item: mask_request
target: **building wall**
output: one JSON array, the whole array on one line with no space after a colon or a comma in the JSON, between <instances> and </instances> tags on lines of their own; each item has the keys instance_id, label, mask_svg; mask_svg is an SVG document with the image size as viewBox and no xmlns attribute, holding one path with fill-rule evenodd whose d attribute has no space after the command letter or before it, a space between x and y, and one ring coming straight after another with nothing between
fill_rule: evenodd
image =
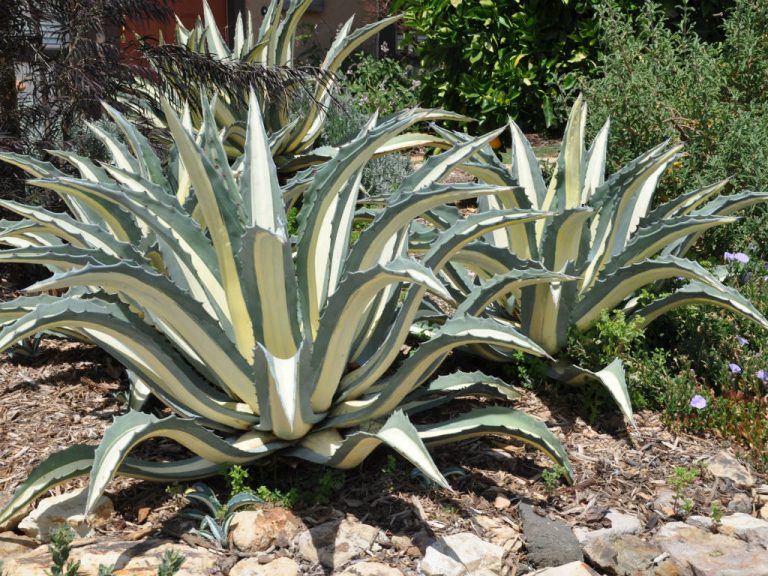
<instances>
[{"instance_id":1,"label":"building wall","mask_svg":"<svg viewBox=\"0 0 768 576\"><path fill-rule=\"evenodd\" d=\"M302 26L309 26L313 36L313 41L321 51L322 55L329 48L339 28L348 19L354 15L353 30L374 21L377 0L315 0L312 7L302 17ZM269 5L269 0L244 0L245 7L252 15L256 30L263 20L262 9ZM367 50L374 50L377 43L373 40L366 44ZM306 32L301 27L299 33Z\"/></svg>"}]
</instances>

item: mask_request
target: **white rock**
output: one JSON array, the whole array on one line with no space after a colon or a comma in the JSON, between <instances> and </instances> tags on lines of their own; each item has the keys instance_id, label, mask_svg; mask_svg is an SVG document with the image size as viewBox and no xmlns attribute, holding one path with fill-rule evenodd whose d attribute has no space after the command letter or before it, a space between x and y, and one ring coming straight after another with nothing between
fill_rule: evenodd
<instances>
[{"instance_id":1,"label":"white rock","mask_svg":"<svg viewBox=\"0 0 768 576\"><path fill-rule=\"evenodd\" d=\"M36 509L20 522L18 528L26 535L45 543L50 541L50 532L58 526L65 524L69 525L80 537L85 537L93 533L89 522L108 519L114 510L112 501L105 496L100 497L93 514L88 518L88 522L83 514L86 506L87 494L87 487L83 489L58 496L50 497L41 500Z\"/></svg>"},{"instance_id":2,"label":"white rock","mask_svg":"<svg viewBox=\"0 0 768 576\"><path fill-rule=\"evenodd\" d=\"M686 523L692 526L706 530L711 530L714 523L710 517L696 515L692 515L686 519Z\"/></svg>"},{"instance_id":3,"label":"white rock","mask_svg":"<svg viewBox=\"0 0 768 576\"><path fill-rule=\"evenodd\" d=\"M422 565L422 569L425 573L434 576L442 573L438 570L448 570L451 574L456 573L458 569L454 564L461 564L466 572L473 573L484 571L490 571L497 574L501 572L505 551L503 547L486 542L472 533L466 532L450 535L439 539L429 546ZM436 557L435 553L441 555ZM448 562L444 559L452 561Z\"/></svg>"},{"instance_id":4,"label":"white rock","mask_svg":"<svg viewBox=\"0 0 768 576\"><path fill-rule=\"evenodd\" d=\"M748 542L759 544L768 550L768 521L755 518L748 514L740 513L736 513L722 518L719 533L727 535L737 537Z\"/></svg>"},{"instance_id":5,"label":"white rock","mask_svg":"<svg viewBox=\"0 0 768 576\"><path fill-rule=\"evenodd\" d=\"M465 576L467 573L466 567L460 562L440 552L431 545L426 550L424 557L420 564L420 572L426 576Z\"/></svg>"},{"instance_id":6,"label":"white rock","mask_svg":"<svg viewBox=\"0 0 768 576\"><path fill-rule=\"evenodd\" d=\"M570 563L555 567L541 569L529 574L529 576L598 576L598 574L583 562L575 561Z\"/></svg>"},{"instance_id":7,"label":"white rock","mask_svg":"<svg viewBox=\"0 0 768 576\"><path fill-rule=\"evenodd\" d=\"M333 521L322 524L300 534L298 538L298 545L299 553L304 560L313 563L320 563L327 567L338 568L350 560L369 550L376 539L378 532L377 528L351 520L346 519L342 521Z\"/></svg>"},{"instance_id":8,"label":"white rock","mask_svg":"<svg viewBox=\"0 0 768 576\"><path fill-rule=\"evenodd\" d=\"M379 562L367 561L355 563L348 567L341 573L336 576L403 576L403 573L398 569Z\"/></svg>"},{"instance_id":9,"label":"white rock","mask_svg":"<svg viewBox=\"0 0 768 576\"><path fill-rule=\"evenodd\" d=\"M247 558L237 563L229 572L229 576L298 576L300 568L298 564L293 560L289 558L279 558L266 564L260 564L257 558Z\"/></svg>"}]
</instances>

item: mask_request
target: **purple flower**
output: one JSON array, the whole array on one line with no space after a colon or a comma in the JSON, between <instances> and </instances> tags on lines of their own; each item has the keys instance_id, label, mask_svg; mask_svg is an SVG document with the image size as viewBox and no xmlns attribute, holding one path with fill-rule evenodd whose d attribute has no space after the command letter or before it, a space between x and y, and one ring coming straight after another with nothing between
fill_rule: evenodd
<instances>
[{"instance_id":1,"label":"purple flower","mask_svg":"<svg viewBox=\"0 0 768 576\"><path fill-rule=\"evenodd\" d=\"M741 346L745 346L749 344L749 340L741 336L736 336L736 340L739 345Z\"/></svg>"},{"instance_id":2,"label":"purple flower","mask_svg":"<svg viewBox=\"0 0 768 576\"><path fill-rule=\"evenodd\" d=\"M729 369L732 374L739 374L742 372L742 368L737 364L733 363L729 363Z\"/></svg>"},{"instance_id":3,"label":"purple flower","mask_svg":"<svg viewBox=\"0 0 768 576\"><path fill-rule=\"evenodd\" d=\"M690 402L690 406L699 410L706 408L707 404L706 400L703 396L696 394L698 395L694 395Z\"/></svg>"},{"instance_id":4,"label":"purple flower","mask_svg":"<svg viewBox=\"0 0 768 576\"><path fill-rule=\"evenodd\" d=\"M768 372L765 372L767 371L761 369L757 371L756 375L758 379L764 382L768 381Z\"/></svg>"},{"instance_id":5,"label":"purple flower","mask_svg":"<svg viewBox=\"0 0 768 576\"><path fill-rule=\"evenodd\" d=\"M740 263L745 264L749 262L749 256L742 252L730 253L732 252L724 252L724 260L727 262L733 262L735 261Z\"/></svg>"}]
</instances>

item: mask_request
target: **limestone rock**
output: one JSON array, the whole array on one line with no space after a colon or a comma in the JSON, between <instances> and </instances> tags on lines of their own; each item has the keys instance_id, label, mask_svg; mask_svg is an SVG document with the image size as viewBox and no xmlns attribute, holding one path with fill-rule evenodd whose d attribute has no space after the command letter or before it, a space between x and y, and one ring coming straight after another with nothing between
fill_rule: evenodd
<instances>
[{"instance_id":1,"label":"limestone rock","mask_svg":"<svg viewBox=\"0 0 768 576\"><path fill-rule=\"evenodd\" d=\"M654 538L654 542L673 559L681 564L690 566L692 573L698 576L768 576L768 551L760 546L721 534L714 534L691 526L681 522L674 522L664 526Z\"/></svg>"},{"instance_id":2,"label":"limestone rock","mask_svg":"<svg viewBox=\"0 0 768 576\"><path fill-rule=\"evenodd\" d=\"M674 516L676 511L676 496L674 491L665 488L658 492L653 502L653 510L665 518L668 518Z\"/></svg>"},{"instance_id":3,"label":"limestone rock","mask_svg":"<svg viewBox=\"0 0 768 576\"><path fill-rule=\"evenodd\" d=\"M260 563L258 558L247 558L237 563L229 572L229 576L298 576L300 572L300 567L295 561L289 558L279 558L265 564Z\"/></svg>"},{"instance_id":4,"label":"limestone rock","mask_svg":"<svg viewBox=\"0 0 768 576\"><path fill-rule=\"evenodd\" d=\"M686 518L686 523L692 526L703 529L711 532L714 526L714 520L710 517L697 515L693 515Z\"/></svg>"},{"instance_id":5,"label":"limestone rock","mask_svg":"<svg viewBox=\"0 0 768 576\"><path fill-rule=\"evenodd\" d=\"M13 531L17 529L19 524L31 511L31 506L27 505L13 515L4 522L0 524L0 533L8 531ZM0 500L0 510L7 504L7 501Z\"/></svg>"},{"instance_id":6,"label":"limestone rock","mask_svg":"<svg viewBox=\"0 0 768 576\"><path fill-rule=\"evenodd\" d=\"M741 492L735 494L727 506L727 511L731 513L740 513L751 514L753 506L751 498L747 495Z\"/></svg>"},{"instance_id":7,"label":"limestone rock","mask_svg":"<svg viewBox=\"0 0 768 576\"><path fill-rule=\"evenodd\" d=\"M337 576L403 576L403 574L400 570L378 562L368 561L355 563L348 567Z\"/></svg>"},{"instance_id":8,"label":"limestone rock","mask_svg":"<svg viewBox=\"0 0 768 576\"><path fill-rule=\"evenodd\" d=\"M530 573L529 576L600 576L586 564L582 562L576 561L556 567L547 568Z\"/></svg>"},{"instance_id":9,"label":"limestone rock","mask_svg":"<svg viewBox=\"0 0 768 576\"><path fill-rule=\"evenodd\" d=\"M253 553L266 550L272 546L287 547L299 533L306 529L302 521L290 511L284 508L276 507L236 512L231 523L230 540L234 547L240 551Z\"/></svg>"},{"instance_id":10,"label":"limestone rock","mask_svg":"<svg viewBox=\"0 0 768 576\"><path fill-rule=\"evenodd\" d=\"M528 560L536 567L547 567L558 566L576 561L583 561L583 556L580 545L569 526L562 522L548 519L540 516L535 513L531 505L524 503L520 503L519 508L520 517L522 521L523 534L526 542Z\"/></svg>"},{"instance_id":11,"label":"limestone rock","mask_svg":"<svg viewBox=\"0 0 768 576\"><path fill-rule=\"evenodd\" d=\"M429 546L428 551L432 549L460 563L467 572L473 573L483 570L487 570L497 573L501 571L505 554L505 550L501 547L484 541L471 532L450 535L439 539ZM425 563L428 556L425 555Z\"/></svg>"},{"instance_id":12,"label":"limestone rock","mask_svg":"<svg viewBox=\"0 0 768 576\"><path fill-rule=\"evenodd\" d=\"M69 525L80 537L85 537L93 532L83 513L86 507L87 493L87 487L64 495L49 497L41 500L36 509L20 522L18 528L26 535L45 543L50 541L50 533L55 527L65 524ZM91 522L108 519L113 511L113 502L103 495L98 501L94 512L88 520Z\"/></svg>"},{"instance_id":13,"label":"limestone rock","mask_svg":"<svg viewBox=\"0 0 768 576\"><path fill-rule=\"evenodd\" d=\"M765 503L761 508L759 512L759 517L762 519L768 520L768 503Z\"/></svg>"},{"instance_id":14,"label":"limestone rock","mask_svg":"<svg viewBox=\"0 0 768 576\"><path fill-rule=\"evenodd\" d=\"M611 508L605 516L612 522L610 527L591 531L584 528L577 527L573 529L573 533L582 545L592 539L600 537L615 536L626 534L635 534L641 531L642 525L640 521L637 517L623 513Z\"/></svg>"},{"instance_id":15,"label":"limestone rock","mask_svg":"<svg viewBox=\"0 0 768 576\"><path fill-rule=\"evenodd\" d=\"M731 480L737 488L744 489L750 489L754 484L754 480L748 469L729 453L725 451L721 451L711 458L707 463L707 468L710 473L718 478Z\"/></svg>"},{"instance_id":16,"label":"limestone rock","mask_svg":"<svg viewBox=\"0 0 768 576\"><path fill-rule=\"evenodd\" d=\"M442 553L432 546L428 546L420 565L420 573L426 576L465 576L467 572L466 568L462 563L451 557Z\"/></svg>"},{"instance_id":17,"label":"limestone rock","mask_svg":"<svg viewBox=\"0 0 768 576\"><path fill-rule=\"evenodd\" d=\"M28 553L39 545L36 541L28 537L19 535L11 531L0 533L0 559L9 559L13 557Z\"/></svg>"},{"instance_id":18,"label":"limestone rock","mask_svg":"<svg viewBox=\"0 0 768 576\"><path fill-rule=\"evenodd\" d=\"M375 527L346 519L341 521L333 521L324 523L302 533L298 538L298 545L299 553L304 560L313 563L320 563L324 566L331 568L337 568L370 549L376 538L378 531Z\"/></svg>"},{"instance_id":19,"label":"limestone rock","mask_svg":"<svg viewBox=\"0 0 768 576\"><path fill-rule=\"evenodd\" d=\"M402 535L393 535L390 539L391 544L397 551L402 553L406 552L409 548L413 546L413 542L409 537Z\"/></svg>"},{"instance_id":20,"label":"limestone rock","mask_svg":"<svg viewBox=\"0 0 768 576\"><path fill-rule=\"evenodd\" d=\"M624 535L602 535L589 540L584 548L584 553L590 564L605 573L616 576L692 576L692 572L684 565L669 558L663 558L662 549L657 545L645 541L636 535L626 534Z\"/></svg>"},{"instance_id":21,"label":"limestone rock","mask_svg":"<svg viewBox=\"0 0 768 576\"><path fill-rule=\"evenodd\" d=\"M738 513L723 517L718 531L722 534L736 537L747 542L758 544L767 549L768 549L768 521L755 518L748 514Z\"/></svg>"},{"instance_id":22,"label":"limestone rock","mask_svg":"<svg viewBox=\"0 0 768 576\"><path fill-rule=\"evenodd\" d=\"M218 558L213 552L203 548L180 545L167 540L154 539L141 542L104 540L87 546L73 548L69 559L81 562L80 576L97 576L99 565L115 566L115 573L133 576L156 576L162 556L167 549L173 549L184 555L185 561L176 576L198 576L209 573L215 566ZM43 576L51 565L51 556L46 547L39 547L35 551L6 561L4 565L7 574L15 576Z\"/></svg>"}]
</instances>

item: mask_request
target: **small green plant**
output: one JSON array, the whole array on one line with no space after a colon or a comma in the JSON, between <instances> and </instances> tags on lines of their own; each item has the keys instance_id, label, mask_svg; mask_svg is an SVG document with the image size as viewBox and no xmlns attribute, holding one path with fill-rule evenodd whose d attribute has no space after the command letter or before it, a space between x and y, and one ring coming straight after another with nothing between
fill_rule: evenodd
<instances>
[{"instance_id":1,"label":"small green plant","mask_svg":"<svg viewBox=\"0 0 768 576\"><path fill-rule=\"evenodd\" d=\"M292 508L298 504L300 500L299 490L295 487L290 488L288 491L284 492L276 488L273 489L261 484L256 490L256 494L266 502L278 505L287 508Z\"/></svg>"},{"instance_id":2,"label":"small green plant","mask_svg":"<svg viewBox=\"0 0 768 576\"><path fill-rule=\"evenodd\" d=\"M686 496L685 493L695 480L699 478L701 473L700 469L689 467L681 467L679 466L674 468L673 475L670 480L670 484L673 488L675 492L675 507L683 512L683 516L688 516L692 512L694 504L693 500Z\"/></svg>"},{"instance_id":3,"label":"small green plant","mask_svg":"<svg viewBox=\"0 0 768 576\"><path fill-rule=\"evenodd\" d=\"M564 478L566 473L565 469L558 465L541 471L541 477L544 487L545 492L549 494L553 492Z\"/></svg>"},{"instance_id":4,"label":"small green plant","mask_svg":"<svg viewBox=\"0 0 768 576\"><path fill-rule=\"evenodd\" d=\"M249 476L248 470L239 465L234 465L227 470L227 481L230 493L230 497L233 497L241 493L252 492L252 489L246 484Z\"/></svg>"},{"instance_id":5,"label":"small green plant","mask_svg":"<svg viewBox=\"0 0 768 576\"><path fill-rule=\"evenodd\" d=\"M396 471L397 465L397 460L394 455L388 454L386 458L386 462L381 469L381 473L385 475L392 475Z\"/></svg>"},{"instance_id":6,"label":"small green plant","mask_svg":"<svg viewBox=\"0 0 768 576\"><path fill-rule=\"evenodd\" d=\"M171 549L167 549L162 556L160 566L159 564L157 576L172 576L178 572L186 559L185 556L176 550Z\"/></svg>"},{"instance_id":7,"label":"small green plant","mask_svg":"<svg viewBox=\"0 0 768 576\"><path fill-rule=\"evenodd\" d=\"M722 519L724 512L722 507L719 501L715 500L710 504L710 515L715 525L719 525Z\"/></svg>"},{"instance_id":8,"label":"small green plant","mask_svg":"<svg viewBox=\"0 0 768 576\"><path fill-rule=\"evenodd\" d=\"M74 531L68 526L64 525L60 525L51 531L50 536L50 542L48 548L51 555L53 564L48 576L77 576L80 568L80 562L70 561L71 544L75 537Z\"/></svg>"},{"instance_id":9,"label":"small green plant","mask_svg":"<svg viewBox=\"0 0 768 576\"><path fill-rule=\"evenodd\" d=\"M359 109L369 114L378 110L380 114L387 115L404 108L416 106L418 102L416 92L420 83L415 78L415 73L412 66L402 64L397 60L386 56L377 57L367 53L361 53L348 69L342 82L344 88L354 99ZM388 49L385 43L381 48Z\"/></svg>"}]
</instances>

